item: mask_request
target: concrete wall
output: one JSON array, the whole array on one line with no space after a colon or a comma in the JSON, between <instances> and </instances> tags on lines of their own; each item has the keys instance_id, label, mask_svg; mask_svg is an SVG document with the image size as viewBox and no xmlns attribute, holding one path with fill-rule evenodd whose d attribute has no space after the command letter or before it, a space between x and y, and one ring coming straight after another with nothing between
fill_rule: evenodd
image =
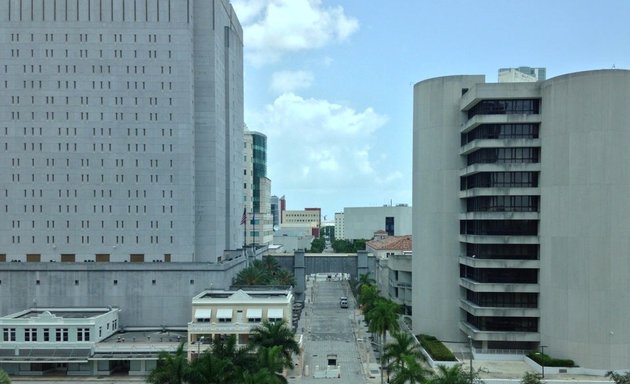
<instances>
[{"instance_id":1,"label":"concrete wall","mask_svg":"<svg viewBox=\"0 0 630 384\"><path fill-rule=\"evenodd\" d=\"M574 359L582 367L600 369L626 369L630 367L630 259L629 255L630 179L630 107L630 71L610 70L575 73L554 78L543 83L542 91L543 101L541 110L543 121L541 128L542 151L540 184L541 188L540 251L541 269L540 273L541 343L547 346L545 350L554 356Z\"/></svg>"},{"instance_id":2,"label":"concrete wall","mask_svg":"<svg viewBox=\"0 0 630 384\"><path fill-rule=\"evenodd\" d=\"M212 288L227 289L233 278L245 265L245 259L241 258L224 264L192 263L0 263L0 315L4 316L33 306L50 307L76 307L115 306L120 308L119 319L119 327L138 326L184 326L191 321L191 299L204 289Z\"/></svg>"},{"instance_id":3,"label":"concrete wall","mask_svg":"<svg viewBox=\"0 0 630 384\"><path fill-rule=\"evenodd\" d=\"M357 269L358 267L356 254L336 254L332 255L312 254L305 254L304 261L304 275L332 272L335 273L349 273L355 279L357 279ZM273 257L277 259L279 263L282 267L293 271L294 267L294 255L286 255L274 254ZM376 269L374 256L367 256L367 267L370 273L374 274Z\"/></svg>"},{"instance_id":4,"label":"concrete wall","mask_svg":"<svg viewBox=\"0 0 630 384\"><path fill-rule=\"evenodd\" d=\"M458 328L461 313L458 306L459 294L459 273L458 256L460 252L459 237L459 214L460 210L459 187L459 173L464 164L459 154L460 144L460 125L465 119L459 108L462 89L484 81L484 76L452 76L427 80L416 84L414 88L413 188L413 215L414 219L413 236L413 333L426 333L445 340L463 340L462 335Z\"/></svg>"}]
</instances>

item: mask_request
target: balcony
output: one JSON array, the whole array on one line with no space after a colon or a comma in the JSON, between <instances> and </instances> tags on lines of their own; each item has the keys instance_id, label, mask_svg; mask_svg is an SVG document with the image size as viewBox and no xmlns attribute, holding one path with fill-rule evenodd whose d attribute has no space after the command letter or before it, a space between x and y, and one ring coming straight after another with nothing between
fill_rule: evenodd
<instances>
[{"instance_id":1,"label":"balcony","mask_svg":"<svg viewBox=\"0 0 630 384\"><path fill-rule=\"evenodd\" d=\"M540 288L539 284L523 284L493 283L480 283L470 279L466 278L459 278L459 285L465 288L474 292L515 292L532 293L536 293L540 292Z\"/></svg>"},{"instance_id":2,"label":"balcony","mask_svg":"<svg viewBox=\"0 0 630 384\"><path fill-rule=\"evenodd\" d=\"M478 244L539 244L539 240L538 236L523 236L501 235L469 235L459 234L459 242Z\"/></svg>"},{"instance_id":3,"label":"balcony","mask_svg":"<svg viewBox=\"0 0 630 384\"><path fill-rule=\"evenodd\" d=\"M480 330L466 322L459 322L459 329L465 333L471 336L472 340L477 341L498 341L531 342L540 342L540 334L537 332L527 332L505 331L484 331Z\"/></svg>"},{"instance_id":4,"label":"balcony","mask_svg":"<svg viewBox=\"0 0 630 384\"><path fill-rule=\"evenodd\" d=\"M480 83L473 86L460 98L460 110L467 111L473 107L482 100L493 99L521 99L526 98L531 99L536 98L540 98L540 83L531 82L533 83Z\"/></svg>"},{"instance_id":5,"label":"balcony","mask_svg":"<svg viewBox=\"0 0 630 384\"><path fill-rule=\"evenodd\" d=\"M539 196L540 194L540 188L524 187L491 187L487 188L475 188L464 190L460 190L459 195L460 198L467 198L481 196L524 196L522 195Z\"/></svg>"},{"instance_id":6,"label":"balcony","mask_svg":"<svg viewBox=\"0 0 630 384\"><path fill-rule=\"evenodd\" d=\"M464 299L460 299L460 308L473 315L479 317L540 317L540 310L537 308L509 307L483 307Z\"/></svg>"},{"instance_id":7,"label":"balcony","mask_svg":"<svg viewBox=\"0 0 630 384\"><path fill-rule=\"evenodd\" d=\"M539 220L539 212L525 212L503 211L488 211L486 212L472 212L460 213L459 218L461 220Z\"/></svg>"},{"instance_id":8,"label":"balcony","mask_svg":"<svg viewBox=\"0 0 630 384\"><path fill-rule=\"evenodd\" d=\"M482 172L540 172L541 168L540 163L477 163L465 167L460 170L460 176L466 176Z\"/></svg>"},{"instance_id":9,"label":"balcony","mask_svg":"<svg viewBox=\"0 0 630 384\"><path fill-rule=\"evenodd\" d=\"M516 147L514 148L523 147L540 147L541 145L540 139L526 139L522 138L520 139L491 139L475 140L465 145L460 148L460 155L467 155L477 150L485 148L499 148Z\"/></svg>"},{"instance_id":10,"label":"balcony","mask_svg":"<svg viewBox=\"0 0 630 384\"><path fill-rule=\"evenodd\" d=\"M512 114L476 115L462 124L460 131L460 133L465 133L470 131L480 125L485 124L502 124L525 123L541 123L542 119L540 114L523 114L520 113L516 114Z\"/></svg>"},{"instance_id":11,"label":"balcony","mask_svg":"<svg viewBox=\"0 0 630 384\"><path fill-rule=\"evenodd\" d=\"M231 334L251 333L252 329L260 325L260 323L253 323L243 322L239 323L235 322L224 323L220 323L190 322L188 325L188 333L202 333L206 334L210 333Z\"/></svg>"},{"instance_id":12,"label":"balcony","mask_svg":"<svg viewBox=\"0 0 630 384\"><path fill-rule=\"evenodd\" d=\"M529 260L507 259L481 259L463 256L459 256L459 264L469 266L475 268L495 268L500 269L504 268L529 269L540 269L540 260Z\"/></svg>"}]
</instances>

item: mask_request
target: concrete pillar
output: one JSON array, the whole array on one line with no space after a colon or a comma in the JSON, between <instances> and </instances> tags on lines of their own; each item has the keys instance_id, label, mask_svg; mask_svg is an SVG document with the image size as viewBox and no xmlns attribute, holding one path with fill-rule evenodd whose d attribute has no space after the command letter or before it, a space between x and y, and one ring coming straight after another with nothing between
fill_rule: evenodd
<instances>
[{"instance_id":1,"label":"concrete pillar","mask_svg":"<svg viewBox=\"0 0 630 384\"><path fill-rule=\"evenodd\" d=\"M296 283L295 289L294 291L295 297L302 301L304 300L305 284L305 251L301 249L294 252L294 275Z\"/></svg>"},{"instance_id":2,"label":"concrete pillar","mask_svg":"<svg viewBox=\"0 0 630 384\"><path fill-rule=\"evenodd\" d=\"M358 280L361 275L370 273L369 272L368 263L368 252L365 250L361 250L357 252L357 274L354 278Z\"/></svg>"}]
</instances>

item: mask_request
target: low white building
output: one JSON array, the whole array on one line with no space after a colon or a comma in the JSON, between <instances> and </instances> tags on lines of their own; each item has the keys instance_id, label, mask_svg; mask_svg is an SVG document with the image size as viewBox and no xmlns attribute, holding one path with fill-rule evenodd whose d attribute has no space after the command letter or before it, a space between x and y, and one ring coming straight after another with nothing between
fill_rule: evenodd
<instances>
[{"instance_id":1,"label":"low white building","mask_svg":"<svg viewBox=\"0 0 630 384\"><path fill-rule=\"evenodd\" d=\"M249 337L253 329L265 321L271 322L284 320L290 326L292 318L293 293L291 288L285 289L274 289L270 288L260 289L253 288L244 290L205 290L192 299L192 320L188 325L189 359L202 352L209 347L211 340L235 334L238 345L246 345L249 341Z\"/></svg>"},{"instance_id":2,"label":"low white building","mask_svg":"<svg viewBox=\"0 0 630 384\"><path fill-rule=\"evenodd\" d=\"M101 376L116 375L145 376L155 367L160 351L174 352L181 342L186 341L185 332L172 332L167 329L121 329L119 322L119 309L110 307L102 308L32 308L0 318L0 327L2 331L2 343L0 343L0 368L14 376Z\"/></svg>"},{"instance_id":3,"label":"low white building","mask_svg":"<svg viewBox=\"0 0 630 384\"><path fill-rule=\"evenodd\" d=\"M389 236L383 231L377 231L374 236L374 240L366 242L366 250L374 255L376 259L376 267L375 278L378 286L381 293L401 306L403 315L412 315L412 236Z\"/></svg>"}]
</instances>

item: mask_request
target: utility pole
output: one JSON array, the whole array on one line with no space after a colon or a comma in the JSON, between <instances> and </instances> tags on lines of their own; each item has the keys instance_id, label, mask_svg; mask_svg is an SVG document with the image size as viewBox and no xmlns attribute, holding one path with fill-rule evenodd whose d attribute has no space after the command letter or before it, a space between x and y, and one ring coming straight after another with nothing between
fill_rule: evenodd
<instances>
[{"instance_id":1,"label":"utility pole","mask_svg":"<svg viewBox=\"0 0 630 384\"><path fill-rule=\"evenodd\" d=\"M544 345L540 345L541 351L541 360L542 376L543 380L545 377L545 361L544 348L548 346Z\"/></svg>"}]
</instances>

